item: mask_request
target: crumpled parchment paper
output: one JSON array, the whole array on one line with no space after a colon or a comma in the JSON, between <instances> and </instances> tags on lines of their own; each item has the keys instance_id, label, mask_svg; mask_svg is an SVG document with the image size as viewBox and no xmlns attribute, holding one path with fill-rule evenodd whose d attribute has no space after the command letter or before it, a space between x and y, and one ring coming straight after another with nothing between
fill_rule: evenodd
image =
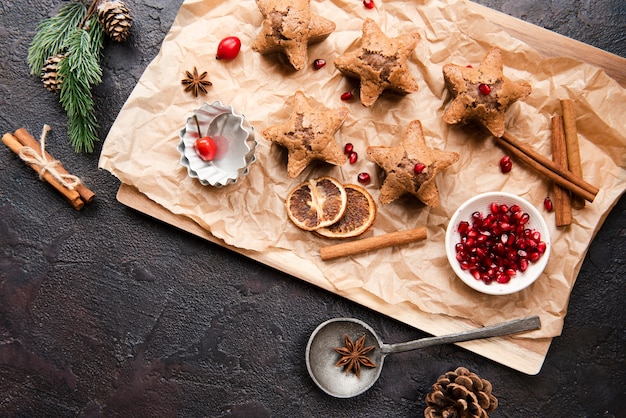
<instances>
[{"instance_id":1,"label":"crumpled parchment paper","mask_svg":"<svg viewBox=\"0 0 626 418\"><path fill-rule=\"evenodd\" d=\"M626 91L600 69L569 58L545 59L524 43L509 36L460 1L397 0L378 2L376 10L365 9L360 2L337 0L311 3L313 12L337 22L337 29L325 41L309 46L309 64L316 58L327 59L328 65L317 72L310 64L298 73L287 68L278 56L263 56L249 49L263 19L254 1L190 0L184 2L159 54L147 68L108 134L98 165L175 214L189 217L229 245L261 252L285 248L314 263L337 289L364 288L390 305L406 301L424 312L464 318L483 325L532 314L540 314L543 329L525 335L533 339L560 335L570 293L591 240L626 187L626 141L623 118L626 113ZM337 242L298 229L288 221L284 201L290 189L312 177L331 175L346 183L355 183L358 172L369 172L374 180L367 188L377 200L381 181L379 169L365 157L367 145L396 145L413 119L421 120L429 147L458 152L461 160L437 177L441 206L431 209L410 196L380 207L376 222L365 237L421 226L428 226L428 241L327 262L320 260L319 247ZM440 117L451 99L443 83L442 68L447 62L476 66L491 46L502 48L506 77L531 81L533 94L513 105L507 113L507 130L550 157L550 117L560 111L559 99L572 98L575 104L584 178L601 189L595 201L574 212L574 222L569 228L556 228L553 214L542 210L542 202L551 192L551 183L517 161L510 175L501 174L498 163L504 152L487 136L471 127L448 127ZM296 179L287 178L285 150L268 142L259 133L266 127L288 118L294 92L301 88L315 106L340 107L340 94L356 87L354 82L342 76L332 65L333 59L359 43L364 18L373 18L390 38L417 30L422 37L409 63L420 90L404 97L385 92L371 108L365 108L356 100L348 104L351 113L335 136L341 145L352 142L361 159L354 165L312 165ZM538 206L551 227L552 255L544 273L531 287L512 295L495 297L476 293L456 278L445 257L444 234L451 215L465 200L481 192L500 190L517 194ZM257 158L248 175L235 184L224 188L205 187L187 175L177 152L178 133L187 117L204 102L218 101L234 107L255 127L259 144ZM201 71L208 71L212 85L207 96L195 98L183 92L180 79L195 66ZM214 58L218 42L227 35L239 36L243 47L235 61L219 61Z\"/></svg>"}]
</instances>

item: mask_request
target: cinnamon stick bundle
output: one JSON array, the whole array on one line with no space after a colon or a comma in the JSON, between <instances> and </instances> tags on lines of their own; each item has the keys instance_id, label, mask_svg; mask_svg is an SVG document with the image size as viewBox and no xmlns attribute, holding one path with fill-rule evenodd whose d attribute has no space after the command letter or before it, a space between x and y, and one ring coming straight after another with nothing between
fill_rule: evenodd
<instances>
[{"instance_id":1,"label":"cinnamon stick bundle","mask_svg":"<svg viewBox=\"0 0 626 418\"><path fill-rule=\"evenodd\" d=\"M27 165L40 175L40 178L48 183L68 200L74 209L79 210L83 208L85 204L90 202L96 197L94 193L80 182L73 187L69 187L63 176L71 176L63 166L48 153L44 151L42 156L42 148L40 143L34 139L26 129L20 128L14 134L6 133L2 138L2 142L17 155L21 157ZM27 157L25 152L34 153L42 159L45 163ZM46 166L53 163L53 168ZM52 168L56 173L51 172Z\"/></svg>"},{"instance_id":2,"label":"cinnamon stick bundle","mask_svg":"<svg viewBox=\"0 0 626 418\"><path fill-rule=\"evenodd\" d=\"M506 132L501 138L496 137L496 142L507 151L546 177L553 182L567 189L574 194L592 203L599 191L598 188L590 184L580 177L568 170L561 169L551 160L542 155L510 134Z\"/></svg>"},{"instance_id":3,"label":"cinnamon stick bundle","mask_svg":"<svg viewBox=\"0 0 626 418\"><path fill-rule=\"evenodd\" d=\"M577 128L573 102L570 98L560 100L563 118L564 134L566 146L567 164L569 170L576 175L582 178L583 175L581 162ZM575 209L582 209L585 205L585 200L575 195L572 199L572 204Z\"/></svg>"},{"instance_id":4,"label":"cinnamon stick bundle","mask_svg":"<svg viewBox=\"0 0 626 418\"><path fill-rule=\"evenodd\" d=\"M320 250L321 259L325 261L328 260L345 256L355 255L374 250L388 247L402 245L426 239L427 237L427 230L424 226L404 231L398 231L348 242L322 247Z\"/></svg>"},{"instance_id":5,"label":"cinnamon stick bundle","mask_svg":"<svg viewBox=\"0 0 626 418\"><path fill-rule=\"evenodd\" d=\"M568 159L563 122L563 117L556 115L551 118L552 126L552 142L553 160L558 167L562 169L567 168ZM555 218L557 227L566 226L570 225L572 221L572 200L568 190L553 182L553 192L555 200Z\"/></svg>"}]
</instances>

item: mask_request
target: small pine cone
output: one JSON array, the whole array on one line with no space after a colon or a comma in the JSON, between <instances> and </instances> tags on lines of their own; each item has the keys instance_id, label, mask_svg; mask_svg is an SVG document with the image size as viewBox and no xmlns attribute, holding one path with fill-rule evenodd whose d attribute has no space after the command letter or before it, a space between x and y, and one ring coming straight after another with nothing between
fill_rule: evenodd
<instances>
[{"instance_id":1,"label":"small pine cone","mask_svg":"<svg viewBox=\"0 0 626 418\"><path fill-rule=\"evenodd\" d=\"M492 386L490 382L479 377L462 366L440 376L433 385L431 390L426 396L426 408L424 414L425 418L488 418L488 413L496 409L498 405L497 399L492 393Z\"/></svg>"},{"instance_id":2,"label":"small pine cone","mask_svg":"<svg viewBox=\"0 0 626 418\"><path fill-rule=\"evenodd\" d=\"M61 60L65 58L68 55L65 53L59 53L47 59L42 68L41 79L45 88L50 91L56 93L60 92L63 81L58 72L58 66Z\"/></svg>"},{"instance_id":3,"label":"small pine cone","mask_svg":"<svg viewBox=\"0 0 626 418\"><path fill-rule=\"evenodd\" d=\"M122 42L128 38L132 24L132 18L126 5L121 0L114 0L110 1L105 1L98 6L98 18L100 23L102 24L103 30L113 41Z\"/></svg>"}]
</instances>

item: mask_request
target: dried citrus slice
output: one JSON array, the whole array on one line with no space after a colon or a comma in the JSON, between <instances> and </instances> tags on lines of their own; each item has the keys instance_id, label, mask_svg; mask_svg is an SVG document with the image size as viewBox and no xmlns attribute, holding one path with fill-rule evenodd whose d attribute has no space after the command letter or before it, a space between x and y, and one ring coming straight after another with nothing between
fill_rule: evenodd
<instances>
[{"instance_id":1,"label":"dried citrus slice","mask_svg":"<svg viewBox=\"0 0 626 418\"><path fill-rule=\"evenodd\" d=\"M340 220L327 227L321 228L314 230L322 236L333 238L345 238L354 237L363 234L375 221L377 211L377 207L372 197L367 190L360 186L349 184L344 186L347 196L347 201L346 210Z\"/></svg>"},{"instance_id":2,"label":"dried citrus slice","mask_svg":"<svg viewBox=\"0 0 626 418\"><path fill-rule=\"evenodd\" d=\"M339 181L331 177L326 176L311 180L301 184L291 191L286 200L287 213L290 219L299 227L308 231L331 225L338 221L344 213L346 208L347 197L345 189Z\"/></svg>"}]
</instances>

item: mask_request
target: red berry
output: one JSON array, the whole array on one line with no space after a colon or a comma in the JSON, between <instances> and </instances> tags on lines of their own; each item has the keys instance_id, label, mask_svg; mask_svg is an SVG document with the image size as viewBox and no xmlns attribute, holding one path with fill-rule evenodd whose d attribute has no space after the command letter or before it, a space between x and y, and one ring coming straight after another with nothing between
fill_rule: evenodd
<instances>
[{"instance_id":1,"label":"red berry","mask_svg":"<svg viewBox=\"0 0 626 418\"><path fill-rule=\"evenodd\" d=\"M467 65L466 68L470 68L470 69L474 67L471 65Z\"/></svg>"},{"instance_id":2,"label":"red berry","mask_svg":"<svg viewBox=\"0 0 626 418\"><path fill-rule=\"evenodd\" d=\"M353 97L353 93L349 91L341 94L341 96L340 96L342 101L350 101Z\"/></svg>"},{"instance_id":3,"label":"red berry","mask_svg":"<svg viewBox=\"0 0 626 418\"><path fill-rule=\"evenodd\" d=\"M229 36L221 40L218 46L217 50L216 59L221 60L233 60L238 54L240 50L241 46L241 42L239 38L233 36Z\"/></svg>"},{"instance_id":4,"label":"red berry","mask_svg":"<svg viewBox=\"0 0 626 418\"><path fill-rule=\"evenodd\" d=\"M214 140L210 137L206 136L207 137L198 138L195 143L195 149L200 158L204 161L211 161L216 157L217 147Z\"/></svg>"},{"instance_id":5,"label":"red berry","mask_svg":"<svg viewBox=\"0 0 626 418\"><path fill-rule=\"evenodd\" d=\"M414 167L414 171L416 174L420 174L421 173L425 170L426 166L425 164L421 163L417 163Z\"/></svg>"},{"instance_id":6,"label":"red berry","mask_svg":"<svg viewBox=\"0 0 626 418\"><path fill-rule=\"evenodd\" d=\"M504 156L500 161L500 166L502 173L507 173L511 171L512 167L512 162L510 156Z\"/></svg>"},{"instance_id":7,"label":"red berry","mask_svg":"<svg viewBox=\"0 0 626 418\"><path fill-rule=\"evenodd\" d=\"M344 147L344 153L349 155L353 150L354 148L352 143L346 143Z\"/></svg>"},{"instance_id":8,"label":"red berry","mask_svg":"<svg viewBox=\"0 0 626 418\"><path fill-rule=\"evenodd\" d=\"M318 70L322 68L326 65L326 60L322 59L315 59L313 63L313 66L315 70Z\"/></svg>"},{"instance_id":9,"label":"red berry","mask_svg":"<svg viewBox=\"0 0 626 418\"><path fill-rule=\"evenodd\" d=\"M363 0L363 5L368 9L373 9L375 6L374 1L372 0Z\"/></svg>"},{"instance_id":10,"label":"red berry","mask_svg":"<svg viewBox=\"0 0 626 418\"><path fill-rule=\"evenodd\" d=\"M371 178L369 174L365 172L363 172L358 174L357 179L358 182L365 185L369 184L371 180Z\"/></svg>"},{"instance_id":11,"label":"red berry","mask_svg":"<svg viewBox=\"0 0 626 418\"><path fill-rule=\"evenodd\" d=\"M358 155L357 152L353 151L351 152L350 152L348 156L350 164L354 164L356 163L358 159Z\"/></svg>"},{"instance_id":12,"label":"red berry","mask_svg":"<svg viewBox=\"0 0 626 418\"><path fill-rule=\"evenodd\" d=\"M544 203L544 208L547 212L551 212L553 209L553 203L550 198L551 197L546 197L544 200L543 205Z\"/></svg>"},{"instance_id":13,"label":"red berry","mask_svg":"<svg viewBox=\"0 0 626 418\"><path fill-rule=\"evenodd\" d=\"M491 87L489 85L485 84L480 84L479 87L479 92L483 95L489 95L491 91Z\"/></svg>"}]
</instances>

